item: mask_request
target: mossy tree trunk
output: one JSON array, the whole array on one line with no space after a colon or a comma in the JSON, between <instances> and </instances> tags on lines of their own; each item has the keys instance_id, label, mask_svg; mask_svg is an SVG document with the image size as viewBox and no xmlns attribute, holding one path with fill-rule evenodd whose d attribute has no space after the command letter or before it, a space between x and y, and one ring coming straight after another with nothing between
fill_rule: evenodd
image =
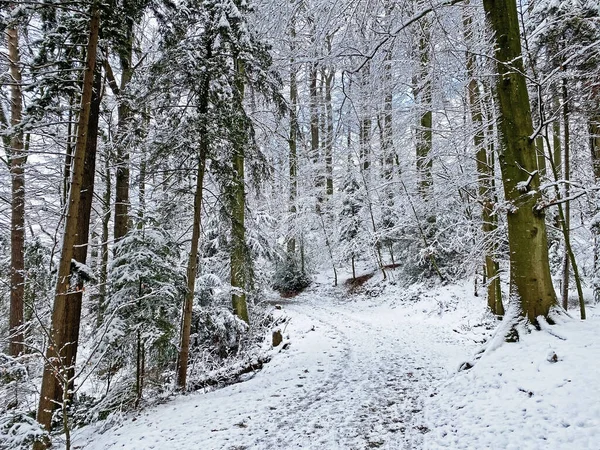
<instances>
[{"instance_id":1,"label":"mossy tree trunk","mask_svg":"<svg viewBox=\"0 0 600 450\"><path fill-rule=\"evenodd\" d=\"M238 123L239 129L233 131L235 136L233 144L233 177L231 189L231 200L232 238L230 258L230 267L233 311L239 318L249 323L246 293L247 283L247 275L249 271L245 235L245 209L246 205L245 188L245 145L247 145L247 123L245 118L242 123ZM236 107L240 109L239 115L245 117L243 113L243 104L245 89L245 68L242 60L236 56L235 61L236 80L235 84L236 88L235 99Z\"/></svg>"},{"instance_id":2,"label":"mossy tree trunk","mask_svg":"<svg viewBox=\"0 0 600 450\"><path fill-rule=\"evenodd\" d=\"M433 185L432 172L432 163L431 154L433 141L432 140L432 123L433 119L432 108L432 83L430 46L432 45L431 40L431 26L430 19L426 17L421 22L421 27L419 30L419 39L418 52L419 64L418 75L415 81L415 90L419 111L419 123L416 130L416 160L418 176L418 185L419 191L424 200L429 200L431 196L431 190Z\"/></svg>"},{"instance_id":3,"label":"mossy tree trunk","mask_svg":"<svg viewBox=\"0 0 600 450\"><path fill-rule=\"evenodd\" d=\"M519 301L520 315L536 325L538 316L547 317L551 308L556 305L556 297L550 273L546 227L543 210L539 209L537 203L540 196L537 160L529 98L524 74L516 0L484 0L483 4L495 37L495 54L498 72L496 83L496 92L500 117L499 132L500 138L499 159L504 187L505 198L510 205L507 218L510 259L510 277L511 295Z\"/></svg>"}]
</instances>

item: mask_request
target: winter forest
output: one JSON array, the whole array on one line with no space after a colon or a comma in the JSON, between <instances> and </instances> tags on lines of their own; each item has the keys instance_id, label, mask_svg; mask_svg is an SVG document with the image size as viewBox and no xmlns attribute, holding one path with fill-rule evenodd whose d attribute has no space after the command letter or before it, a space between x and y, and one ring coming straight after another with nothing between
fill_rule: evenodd
<instances>
[{"instance_id":1,"label":"winter forest","mask_svg":"<svg viewBox=\"0 0 600 450\"><path fill-rule=\"evenodd\" d=\"M600 448L600 381L596 375L600 356L600 75L600 4L591 0L0 0L0 449L200 449L595 449Z\"/></svg>"}]
</instances>

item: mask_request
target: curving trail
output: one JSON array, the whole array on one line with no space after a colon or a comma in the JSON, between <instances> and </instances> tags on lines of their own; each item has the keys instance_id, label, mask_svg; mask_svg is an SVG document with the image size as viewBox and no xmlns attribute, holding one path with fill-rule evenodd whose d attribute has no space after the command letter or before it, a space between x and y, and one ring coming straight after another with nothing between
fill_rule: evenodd
<instances>
[{"instance_id":1,"label":"curving trail","mask_svg":"<svg viewBox=\"0 0 600 450\"><path fill-rule=\"evenodd\" d=\"M471 352L474 345L436 321L424 322L421 316L411 315L409 308L380 305L381 299L364 298L352 301L336 298L336 292L319 289L304 294L284 303L284 311L292 319L284 334L290 337L291 347L277 355L263 370L250 380L212 392L191 394L125 419L121 425L104 431L91 427L74 433L74 448L90 449L155 449L159 450L264 449L421 449L423 434L429 431L422 423L424 399L435 394L435 386L449 377L458 358Z\"/></svg>"}]
</instances>

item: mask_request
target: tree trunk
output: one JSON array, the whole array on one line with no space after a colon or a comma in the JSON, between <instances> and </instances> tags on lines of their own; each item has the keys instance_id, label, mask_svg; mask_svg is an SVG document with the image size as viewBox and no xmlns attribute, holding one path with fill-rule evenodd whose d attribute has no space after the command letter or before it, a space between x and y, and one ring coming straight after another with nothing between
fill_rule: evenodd
<instances>
[{"instance_id":1,"label":"tree trunk","mask_svg":"<svg viewBox=\"0 0 600 450\"><path fill-rule=\"evenodd\" d=\"M73 153L73 123L74 107L73 107L75 95L70 95L69 102L69 110L67 130L67 142L66 147L64 168L63 181L63 189L62 204L63 208L67 204L68 198L68 193Z\"/></svg>"},{"instance_id":2,"label":"tree trunk","mask_svg":"<svg viewBox=\"0 0 600 450\"><path fill-rule=\"evenodd\" d=\"M561 132L560 121L558 118L560 107L560 101L558 95L553 95L553 103L552 107L557 117L552 123L553 145L553 152L551 156L553 159L559 178L562 171L562 162L561 139Z\"/></svg>"},{"instance_id":3,"label":"tree trunk","mask_svg":"<svg viewBox=\"0 0 600 450\"><path fill-rule=\"evenodd\" d=\"M65 359L64 347L70 344L69 328L79 324L67 324L69 307L67 303L68 295L71 290L70 282L71 268L78 227L78 213L80 205L82 184L84 173L84 163L87 143L88 127L92 97L94 74L99 28L99 9L94 5L91 12L89 39L87 46L79 122L73 167L73 171L63 237L60 260L58 270L54 304L47 351L37 416L37 420L46 430L50 430L53 410L60 404L62 396L60 391L57 387L57 379L64 381L69 362ZM35 448L44 448L48 443L39 441L35 443Z\"/></svg>"},{"instance_id":4,"label":"tree trunk","mask_svg":"<svg viewBox=\"0 0 600 450\"><path fill-rule=\"evenodd\" d=\"M564 220L563 224L565 236L570 234L570 205L569 196L570 162L570 137L568 93L565 79L562 79L562 86L563 106L562 110L564 138L563 171L563 179L567 181L564 185L564 191L563 198L565 198L564 209ZM566 243L563 257L562 292L562 306L566 311L568 308L568 298L570 275L570 261Z\"/></svg>"},{"instance_id":5,"label":"tree trunk","mask_svg":"<svg viewBox=\"0 0 600 450\"><path fill-rule=\"evenodd\" d=\"M333 82L335 74L335 68L330 68L328 72L325 68L323 72L325 84L324 86L325 90L324 94L325 108L325 143L324 147L325 167L326 189L326 193L329 198L333 195L333 136L334 131L333 118L332 95ZM328 37L329 49L331 45Z\"/></svg>"},{"instance_id":6,"label":"tree trunk","mask_svg":"<svg viewBox=\"0 0 600 450\"><path fill-rule=\"evenodd\" d=\"M85 265L87 261L90 221L94 191L94 185L98 129L101 100L101 88L102 76L100 70L96 70L94 78L93 92L90 106L84 163L84 167L80 198L77 214L77 227L75 245L73 252L73 260ZM62 357L67 370L68 385L71 390L73 386L80 324L82 301L85 277L78 276L76 288L68 292L65 307L65 337ZM70 399L72 394L67 394L66 398ZM63 383L56 389L62 389Z\"/></svg>"},{"instance_id":7,"label":"tree trunk","mask_svg":"<svg viewBox=\"0 0 600 450\"><path fill-rule=\"evenodd\" d=\"M392 74L392 52L389 48L385 55L384 64L384 87L385 91L384 100L384 108L382 116L381 133L381 147L383 155L383 168L382 172L384 181L390 184L393 178L394 160L393 123L393 97ZM390 186L386 186L387 197L393 202L393 193Z\"/></svg>"},{"instance_id":8,"label":"tree trunk","mask_svg":"<svg viewBox=\"0 0 600 450\"><path fill-rule=\"evenodd\" d=\"M231 204L232 212L232 244L230 262L233 312L241 319L249 323L246 297L247 279L248 268L246 266L248 262L246 255L245 228L245 179L244 170L246 138L241 139L237 138L234 143L233 167L234 177L232 185L232 200ZM244 81L244 64L237 56L235 60L236 72L237 107L243 110L243 104L245 88ZM234 130L245 136L248 130Z\"/></svg>"},{"instance_id":9,"label":"tree trunk","mask_svg":"<svg viewBox=\"0 0 600 450\"><path fill-rule=\"evenodd\" d=\"M104 169L105 189L102 201L102 231L100 247L101 247L100 266L100 270L97 305L98 310L96 320L96 326L99 328L103 321L104 309L106 299L108 275L108 263L109 249L108 245L109 233L109 227L111 212L111 204L110 202L112 189L111 182L110 159L107 151L104 155Z\"/></svg>"},{"instance_id":10,"label":"tree trunk","mask_svg":"<svg viewBox=\"0 0 600 450\"><path fill-rule=\"evenodd\" d=\"M471 114L471 118L474 130L474 143L476 151L479 191L479 196L482 203L482 227L486 243L485 254L484 277L487 281L487 298L489 310L496 316L505 315L502 300L500 279L498 272L498 263L494 260L496 245L490 237L497 227L494 211L494 201L491 183L493 178L493 162L488 155L485 143L485 131L483 122L481 90L475 76L476 60L474 54L467 50L466 63L468 83L467 88ZM473 25L471 16L465 16L463 19L465 38L468 47L473 40Z\"/></svg>"},{"instance_id":11,"label":"tree trunk","mask_svg":"<svg viewBox=\"0 0 600 450\"><path fill-rule=\"evenodd\" d=\"M133 49L133 22L127 18L126 40L127 44L122 48L119 56L122 70L118 102L118 128L117 139L115 192L114 239L115 243L127 234L130 226L129 211L130 202L129 197L129 180L130 178L128 141L128 128L131 118L131 110L126 97L125 91L133 75L132 59Z\"/></svg>"},{"instance_id":12,"label":"tree trunk","mask_svg":"<svg viewBox=\"0 0 600 450\"><path fill-rule=\"evenodd\" d=\"M538 165L541 179L545 179L548 175L547 170L545 153L544 148L544 139L541 135L536 138L537 157L538 161Z\"/></svg>"},{"instance_id":13,"label":"tree trunk","mask_svg":"<svg viewBox=\"0 0 600 450\"><path fill-rule=\"evenodd\" d=\"M394 241L390 235L390 231L397 225L393 219L395 210L395 195L393 181L395 158L395 154L393 136L393 93L392 70L392 48L388 48L384 58L384 69L383 83L384 91L383 110L380 114L379 122L380 134L380 142L382 157L382 177L384 184L384 194L382 212L382 227L389 252L392 264L395 265L394 250Z\"/></svg>"},{"instance_id":14,"label":"tree trunk","mask_svg":"<svg viewBox=\"0 0 600 450\"><path fill-rule=\"evenodd\" d=\"M138 218L137 228L139 229L143 228L144 224L145 213L146 203L146 187L147 163L145 154L143 154L139 157L141 158L140 163L139 181L138 202Z\"/></svg>"},{"instance_id":15,"label":"tree trunk","mask_svg":"<svg viewBox=\"0 0 600 450\"><path fill-rule=\"evenodd\" d=\"M184 304L181 336L180 351L178 359L178 372L177 385L180 389L184 390L186 386L187 376L187 369L189 354L191 326L195 285L198 269L198 246L200 237L201 221L202 194L206 153L205 149L206 145L206 139L202 138L201 146L204 148L200 153L198 161L196 189L194 199L194 215L191 244L186 273L186 279L187 283Z\"/></svg>"},{"instance_id":16,"label":"tree trunk","mask_svg":"<svg viewBox=\"0 0 600 450\"><path fill-rule=\"evenodd\" d=\"M591 119L588 126L590 139L590 148L592 160L593 170L594 176L596 181L600 181L600 114L596 117Z\"/></svg>"},{"instance_id":17,"label":"tree trunk","mask_svg":"<svg viewBox=\"0 0 600 450\"><path fill-rule=\"evenodd\" d=\"M290 120L289 141L288 139L289 149L289 181L290 189L289 198L290 228L290 234L287 244L287 251L290 256L294 255L296 251L296 232L295 227L297 210L296 201L298 189L297 174L297 166L298 162L297 153L298 127L297 117L298 91L295 60L294 55L296 49L295 44L296 37L295 22L295 17L292 16L290 26L290 50L291 54L290 63L290 109L289 114Z\"/></svg>"},{"instance_id":18,"label":"tree trunk","mask_svg":"<svg viewBox=\"0 0 600 450\"><path fill-rule=\"evenodd\" d=\"M312 157L315 180L314 178L317 200L316 209L320 210L320 204L323 200L323 194L322 190L323 186L322 179L322 175L319 168L320 162L319 145L320 141L319 124L320 122L319 117L317 80L318 76L317 66L316 63L311 63L309 74L309 90L310 130L311 156Z\"/></svg>"},{"instance_id":19,"label":"tree trunk","mask_svg":"<svg viewBox=\"0 0 600 450\"><path fill-rule=\"evenodd\" d=\"M200 150L198 156L196 183L194 198L194 211L192 235L186 273L186 290L183 307L180 349L178 357L177 378L178 389L185 390L187 379L187 371L189 355L192 314L199 258L198 253L198 247L200 238L203 191L203 186L206 164L206 160L208 156L207 124L203 123L201 133ZM210 86L210 77L206 75L202 81L200 100L198 111L200 117L205 117L208 111L209 101L208 93ZM206 55L208 61L212 56L212 42L207 45Z\"/></svg>"},{"instance_id":20,"label":"tree trunk","mask_svg":"<svg viewBox=\"0 0 600 450\"><path fill-rule=\"evenodd\" d=\"M361 79L360 84L360 90L364 97L361 103L361 107L359 123L359 154L361 171L366 185L369 183L369 171L371 160L371 136L372 122L368 105L370 96L369 88L370 72L370 64L366 63L360 74Z\"/></svg>"},{"instance_id":21,"label":"tree trunk","mask_svg":"<svg viewBox=\"0 0 600 450\"><path fill-rule=\"evenodd\" d=\"M24 151L23 132L21 127L22 117L22 81L20 64L19 39L18 28L12 26L6 30L7 38L11 93L11 126L14 132L10 138L9 154L11 183L11 256L9 334L9 355L18 356L23 350L24 335L22 330L24 311L24 277L25 273L24 260L25 220L25 166L27 157Z\"/></svg>"},{"instance_id":22,"label":"tree trunk","mask_svg":"<svg viewBox=\"0 0 600 450\"><path fill-rule=\"evenodd\" d=\"M430 63L431 25L428 18L422 19L422 29L420 30L419 45L419 74L418 79L421 85L415 87L417 94L417 99L419 110L419 125L416 131L416 155L417 169L419 177L418 182L419 191L424 200L430 199L433 182L431 170L432 166L431 154L432 148L432 78Z\"/></svg>"},{"instance_id":23,"label":"tree trunk","mask_svg":"<svg viewBox=\"0 0 600 450\"><path fill-rule=\"evenodd\" d=\"M143 385L143 368L142 361L143 345L141 337L141 332L138 328L136 335L136 407L138 406L140 401L142 397Z\"/></svg>"},{"instance_id":24,"label":"tree trunk","mask_svg":"<svg viewBox=\"0 0 600 450\"><path fill-rule=\"evenodd\" d=\"M599 115L589 120L589 124L588 126L590 138L590 147L594 177L596 182L600 181L600 115ZM594 273L599 274L600 258L600 224L595 225L593 230L594 234ZM600 282L594 281L593 288L594 301L599 304L600 300ZM596 207L596 218L600 212L600 209Z\"/></svg>"},{"instance_id":25,"label":"tree trunk","mask_svg":"<svg viewBox=\"0 0 600 450\"><path fill-rule=\"evenodd\" d=\"M519 299L521 316L536 324L538 316L547 317L552 307L556 305L556 295L552 283L549 264L547 235L543 211L537 208L539 196L539 181L535 143L532 139L533 127L528 93L524 74L516 0L484 0L483 4L495 36L495 54L498 72L496 92L500 116L500 142L499 157L506 201L510 204L507 220L510 258L510 284L511 294Z\"/></svg>"}]
</instances>

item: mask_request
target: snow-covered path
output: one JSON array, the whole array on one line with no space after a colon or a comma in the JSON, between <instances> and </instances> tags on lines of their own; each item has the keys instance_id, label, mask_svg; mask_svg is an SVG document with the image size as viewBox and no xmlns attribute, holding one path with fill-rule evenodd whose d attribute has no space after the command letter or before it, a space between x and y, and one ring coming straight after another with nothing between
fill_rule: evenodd
<instances>
[{"instance_id":1,"label":"snow-covered path","mask_svg":"<svg viewBox=\"0 0 600 450\"><path fill-rule=\"evenodd\" d=\"M336 292L319 289L284 302L284 312L292 318L284 334L289 335L291 346L277 355L252 379L215 391L182 396L173 401L125 418L121 425L101 432L99 428L89 427L74 434L74 447L89 449L199 449L366 449L371 448L416 449L421 447L422 437L428 430L422 423L422 406L424 398L435 394L434 387L456 369L456 362L472 353L475 342L449 330L443 321L425 320L423 314L414 314L415 308L382 304L382 299L363 297L360 301L336 298Z\"/></svg>"}]
</instances>

